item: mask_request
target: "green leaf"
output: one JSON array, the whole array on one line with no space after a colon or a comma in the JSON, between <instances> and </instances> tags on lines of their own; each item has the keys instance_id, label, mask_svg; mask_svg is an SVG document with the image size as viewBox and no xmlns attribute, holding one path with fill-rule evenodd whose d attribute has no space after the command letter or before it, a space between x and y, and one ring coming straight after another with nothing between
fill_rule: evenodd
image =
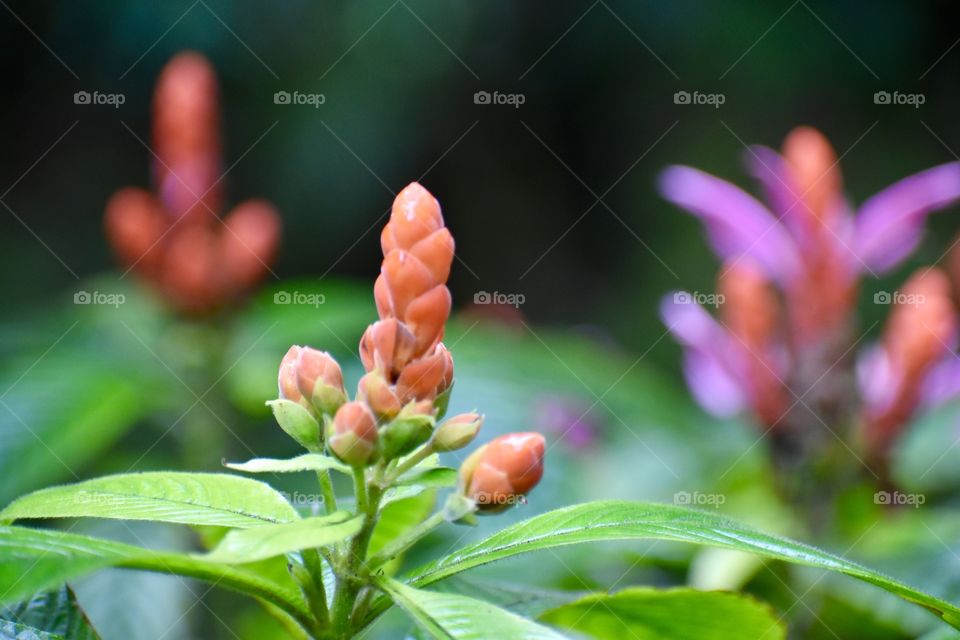
<instances>
[{"instance_id":1,"label":"green leaf","mask_svg":"<svg viewBox=\"0 0 960 640\"><path fill-rule=\"evenodd\" d=\"M769 558L835 571L881 587L932 612L954 627L960 628L960 608L868 568L809 545L762 533L716 514L670 505L641 503L626 501L600 501L558 509L516 524L428 564L415 572L408 582L415 586L423 586L474 567L522 553L579 543L607 540L659 539L687 542L754 553Z\"/></svg>"},{"instance_id":2,"label":"green leaf","mask_svg":"<svg viewBox=\"0 0 960 640\"><path fill-rule=\"evenodd\" d=\"M289 459L256 458L244 463L224 463L228 468L249 473L262 473L266 472L283 473L306 471L317 471L334 470L346 474L352 474L351 467L331 457L315 453L308 453Z\"/></svg>"},{"instance_id":3,"label":"green leaf","mask_svg":"<svg viewBox=\"0 0 960 640\"><path fill-rule=\"evenodd\" d=\"M565 640L563 636L548 628L489 603L460 595L430 592L413 588L391 579L386 579L379 583L382 589L425 631L435 638L463 640L497 638L521 638L525 640Z\"/></svg>"},{"instance_id":4,"label":"green leaf","mask_svg":"<svg viewBox=\"0 0 960 640\"><path fill-rule=\"evenodd\" d=\"M326 516L307 518L294 522L247 529L230 531L212 552L200 557L208 561L231 564L252 562L303 549L329 545L343 540L358 533L362 526L362 516L351 517L348 512L342 511Z\"/></svg>"},{"instance_id":5,"label":"green leaf","mask_svg":"<svg viewBox=\"0 0 960 640\"><path fill-rule=\"evenodd\" d=\"M235 527L251 527L298 520L298 514L280 494L262 482L226 474L167 472L148 472L116 475L40 490L16 500L0 513L0 523L29 518L86 517L159 521L198 525L213 525Z\"/></svg>"},{"instance_id":6,"label":"green leaf","mask_svg":"<svg viewBox=\"0 0 960 640\"><path fill-rule=\"evenodd\" d=\"M0 612L0 639L53 638L61 638L65 640L99 640L99 636L80 608L75 596L65 584L60 589L41 592L26 600Z\"/></svg>"},{"instance_id":7,"label":"green leaf","mask_svg":"<svg viewBox=\"0 0 960 640\"><path fill-rule=\"evenodd\" d=\"M37 592L59 586L65 582L101 568L112 566L188 576L261 598L277 606L297 620L309 626L311 616L300 594L250 571L178 553L153 551L121 543L62 532L0 525L0 603L17 602Z\"/></svg>"},{"instance_id":8,"label":"green leaf","mask_svg":"<svg viewBox=\"0 0 960 640\"><path fill-rule=\"evenodd\" d=\"M747 596L725 592L703 592L685 588L662 590L644 587L624 589L612 595L596 594L546 612L540 616L540 620L593 638L618 640L622 638L632 638L636 640L739 640L743 638L762 638L766 640L784 640L786 632L778 617L770 607Z\"/></svg>"}]
</instances>

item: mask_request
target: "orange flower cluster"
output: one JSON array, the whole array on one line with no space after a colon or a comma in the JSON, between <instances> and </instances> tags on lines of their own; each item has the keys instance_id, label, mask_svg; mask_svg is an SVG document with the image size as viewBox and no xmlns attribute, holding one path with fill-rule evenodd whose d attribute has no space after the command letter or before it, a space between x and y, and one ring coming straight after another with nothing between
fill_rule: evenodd
<instances>
[{"instance_id":1,"label":"orange flower cluster","mask_svg":"<svg viewBox=\"0 0 960 640\"><path fill-rule=\"evenodd\" d=\"M278 383L281 400L269 403L284 430L312 451L324 446L341 460L354 467L364 467L380 460L390 463L409 453L405 463L411 465L427 454L454 451L467 446L479 432L484 418L477 413L464 413L437 424L445 410L446 396L453 383L453 359L441 341L451 308L451 297L446 285L453 259L454 240L445 226L438 201L420 185L413 182L396 197L390 219L381 236L383 262L374 292L380 319L368 327L360 342L360 355L367 373L360 379L355 400L347 401L340 367L330 355L308 347L292 346L280 364ZM543 475L544 438L535 432L504 435L477 450L464 464L461 471L461 492L482 511L498 512L532 489Z\"/></svg>"},{"instance_id":2,"label":"orange flower cluster","mask_svg":"<svg viewBox=\"0 0 960 640\"><path fill-rule=\"evenodd\" d=\"M106 207L105 222L106 234L120 261L154 285L174 307L185 313L198 314L210 312L239 297L262 279L275 255L280 237L280 219L274 207L263 200L246 200L222 219L217 218L223 208L217 81L211 65L201 54L183 52L172 59L160 73L154 97L153 130L155 194L140 188L123 188L113 195Z\"/></svg>"}]
</instances>

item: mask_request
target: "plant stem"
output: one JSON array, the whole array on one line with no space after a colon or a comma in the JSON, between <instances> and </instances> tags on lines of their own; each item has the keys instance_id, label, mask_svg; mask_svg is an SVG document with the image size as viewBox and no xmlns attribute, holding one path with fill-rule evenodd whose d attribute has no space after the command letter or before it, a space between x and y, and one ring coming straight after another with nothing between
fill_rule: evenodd
<instances>
[{"instance_id":1,"label":"plant stem","mask_svg":"<svg viewBox=\"0 0 960 640\"><path fill-rule=\"evenodd\" d=\"M355 490L357 499L358 512L364 516L364 521L360 532L352 539L346 552L340 556L340 563L336 569L337 583L331 615L334 638L349 639L352 633L351 620L355 602L362 587L364 578L361 574L364 564L370 539L377 521L379 507L383 492L374 481L370 483L368 492L364 470L357 467L354 471ZM382 463L376 467L373 475L378 478L382 475L383 468Z\"/></svg>"},{"instance_id":2,"label":"plant stem","mask_svg":"<svg viewBox=\"0 0 960 640\"><path fill-rule=\"evenodd\" d=\"M386 477L380 485L385 487L390 485L398 478L421 462L431 454L433 453L432 442L428 441L410 454L397 465L387 478Z\"/></svg>"},{"instance_id":3,"label":"plant stem","mask_svg":"<svg viewBox=\"0 0 960 640\"><path fill-rule=\"evenodd\" d=\"M320 486L326 512L328 515L337 511L337 502L331 478L328 470L317 471L317 476Z\"/></svg>"},{"instance_id":4,"label":"plant stem","mask_svg":"<svg viewBox=\"0 0 960 640\"><path fill-rule=\"evenodd\" d=\"M368 560L367 565L368 569L372 570L396 557L408 549L438 526L444 522L444 516L443 511L438 511L416 526L395 539Z\"/></svg>"},{"instance_id":5,"label":"plant stem","mask_svg":"<svg viewBox=\"0 0 960 640\"><path fill-rule=\"evenodd\" d=\"M330 621L326 592L323 577L323 564L317 549L307 549L302 552L304 564L310 575L312 591L312 597L308 597L308 602L315 616L323 627L329 627Z\"/></svg>"}]
</instances>

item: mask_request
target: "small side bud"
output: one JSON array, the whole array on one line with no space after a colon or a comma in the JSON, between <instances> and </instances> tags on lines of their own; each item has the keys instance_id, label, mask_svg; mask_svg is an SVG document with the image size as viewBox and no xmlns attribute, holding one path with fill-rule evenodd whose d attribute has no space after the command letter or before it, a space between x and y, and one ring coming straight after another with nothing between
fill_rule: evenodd
<instances>
[{"instance_id":1,"label":"small side bud","mask_svg":"<svg viewBox=\"0 0 960 640\"><path fill-rule=\"evenodd\" d=\"M321 432L319 423L309 411L300 404L291 400L282 398L267 403L280 427L291 437L300 444L311 451L315 450L319 447L321 440Z\"/></svg>"},{"instance_id":2,"label":"small side bud","mask_svg":"<svg viewBox=\"0 0 960 640\"><path fill-rule=\"evenodd\" d=\"M483 416L475 413L467 413L458 415L448 420L438 427L432 438L432 449L437 452L447 452L462 449L472 442L478 433L483 423Z\"/></svg>"},{"instance_id":3,"label":"small side bud","mask_svg":"<svg viewBox=\"0 0 960 640\"><path fill-rule=\"evenodd\" d=\"M366 370L380 369L391 380L395 380L400 371L408 364L413 357L416 344L416 339L407 327L394 318L390 318L376 322L368 327L361 339L360 348L360 356Z\"/></svg>"},{"instance_id":4,"label":"small side bud","mask_svg":"<svg viewBox=\"0 0 960 640\"><path fill-rule=\"evenodd\" d=\"M528 432L510 434L499 437L482 447L469 456L460 468L460 486L462 492L476 503L480 512L497 513L516 503L538 483L542 476L544 467L545 441L541 434Z\"/></svg>"},{"instance_id":5,"label":"small side bud","mask_svg":"<svg viewBox=\"0 0 960 640\"><path fill-rule=\"evenodd\" d=\"M333 453L341 460L352 466L363 466L370 462L376 457L378 442L378 436L376 418L364 403L355 402L348 402L340 407L332 421L328 423L328 444Z\"/></svg>"},{"instance_id":6,"label":"small side bud","mask_svg":"<svg viewBox=\"0 0 960 640\"><path fill-rule=\"evenodd\" d=\"M379 370L374 370L361 377L358 386L357 399L366 403L381 421L388 421L394 418L402 408L401 402L383 375Z\"/></svg>"},{"instance_id":7,"label":"small side bud","mask_svg":"<svg viewBox=\"0 0 960 640\"><path fill-rule=\"evenodd\" d=\"M313 405L320 413L335 414L339 407L345 403L347 399L340 367L330 354L308 347L302 347L297 363L297 385L302 395L310 400Z\"/></svg>"},{"instance_id":8,"label":"small side bud","mask_svg":"<svg viewBox=\"0 0 960 640\"><path fill-rule=\"evenodd\" d=\"M303 348L293 344L283 358L280 364L278 378L279 398L302 404L303 396L298 385L298 378L297 365Z\"/></svg>"}]
</instances>

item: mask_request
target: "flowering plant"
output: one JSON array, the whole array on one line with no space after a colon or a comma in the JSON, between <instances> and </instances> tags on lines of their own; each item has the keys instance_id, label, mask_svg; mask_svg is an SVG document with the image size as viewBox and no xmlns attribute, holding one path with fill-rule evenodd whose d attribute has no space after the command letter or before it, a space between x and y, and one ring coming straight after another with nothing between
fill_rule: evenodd
<instances>
[{"instance_id":1,"label":"flowering plant","mask_svg":"<svg viewBox=\"0 0 960 640\"><path fill-rule=\"evenodd\" d=\"M707 412L723 417L748 412L771 438L775 462L798 484L811 484L792 473L804 465L818 464L837 445L850 452L877 483L888 486L890 449L917 414L956 396L960 389L960 361L956 358L957 318L947 274L935 266L918 269L897 292L877 292L874 303L893 306L880 344L861 349L859 358L851 357L866 335L856 335L856 294L862 277L884 274L903 262L919 244L927 215L960 200L960 163L945 164L908 177L872 196L856 212L843 194L838 159L826 138L813 128L801 127L788 134L781 154L762 146L750 149L748 168L761 184L769 209L735 185L688 167L671 167L662 174L661 189L667 199L692 213L704 222L712 248L724 262L718 277L718 314L714 318L688 293L676 292L663 299L662 318L684 349L684 369L690 390ZM810 491L822 495L822 485Z\"/></svg>"},{"instance_id":2,"label":"flowering plant","mask_svg":"<svg viewBox=\"0 0 960 640\"><path fill-rule=\"evenodd\" d=\"M928 609L949 624L960 627L959 607L814 547L761 533L717 515L683 507L612 500L575 505L536 515L399 574L405 553L438 526L475 524L478 516L495 515L520 504L541 478L548 446L538 433L504 435L477 448L455 469L443 466L438 456L468 447L480 430L484 417L473 412L445 419L445 408L454 384L453 356L441 343L452 300L446 286L455 247L436 200L421 186L413 183L399 194L381 239L384 259L374 290L379 317L363 335L359 350L365 371L353 400L348 397L340 367L329 354L309 347L292 346L279 366L279 398L269 402L279 426L307 452L285 459L260 458L226 466L251 474L315 473L321 500L302 510L265 482L225 473L154 472L113 475L45 489L17 499L0 512L0 601L12 606L0 615L5 631L89 638L93 633L64 582L101 568L117 567L188 576L246 594L261 602L295 638L349 638L358 635L396 605L428 636L439 638L562 638L569 634L602 638L654 633L661 637L699 637L707 626L716 638L785 637L783 624L767 607L739 594L639 587L612 593L532 592L517 600L521 587L487 587L466 592L424 588L476 567L524 553L591 541L659 539L713 546L836 571L872 583ZM64 531L13 524L51 518L102 518L174 523L198 527L208 548L197 552L159 551ZM440 508L412 518L392 508L408 498L448 490ZM352 479L352 497L337 492L332 473Z\"/></svg>"}]
</instances>

